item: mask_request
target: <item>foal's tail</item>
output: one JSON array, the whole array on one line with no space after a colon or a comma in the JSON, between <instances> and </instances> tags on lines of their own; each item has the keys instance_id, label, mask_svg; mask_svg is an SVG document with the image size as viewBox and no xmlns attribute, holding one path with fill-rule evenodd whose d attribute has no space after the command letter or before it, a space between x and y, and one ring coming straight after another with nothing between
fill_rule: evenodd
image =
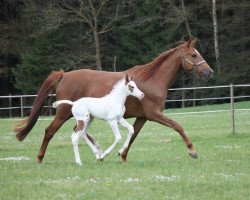
<instances>
[{"instance_id":1,"label":"foal's tail","mask_svg":"<svg viewBox=\"0 0 250 200\"><path fill-rule=\"evenodd\" d=\"M60 100L55 102L51 105L55 108L56 108L61 104L65 104L74 105L74 102L73 102L69 100Z\"/></svg>"},{"instance_id":2,"label":"foal's tail","mask_svg":"<svg viewBox=\"0 0 250 200\"><path fill-rule=\"evenodd\" d=\"M45 101L48 97L48 96L56 86L59 81L63 76L64 72L65 71L61 70L59 71L54 71L46 78L41 87L33 104L33 106L30 114L28 118L23 121L14 128L14 130L17 134L16 133L16 138L20 141L22 141L28 134L34 126L44 105Z\"/></svg>"}]
</instances>

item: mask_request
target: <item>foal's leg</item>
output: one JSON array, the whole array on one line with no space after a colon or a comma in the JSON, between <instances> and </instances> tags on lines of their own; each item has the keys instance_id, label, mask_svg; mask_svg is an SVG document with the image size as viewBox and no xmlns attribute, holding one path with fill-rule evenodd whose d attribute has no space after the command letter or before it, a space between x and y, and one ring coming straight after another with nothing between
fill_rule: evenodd
<instances>
[{"instance_id":1,"label":"foal's leg","mask_svg":"<svg viewBox=\"0 0 250 200\"><path fill-rule=\"evenodd\" d=\"M48 145L50 141L59 128L61 127L64 122L68 120L72 116L71 113L71 106L65 105L60 105L56 110L56 114L53 120L49 126L45 129L45 133L43 141L41 146L37 157L38 161L38 163L41 163L43 159ZM93 138L92 138L88 135L91 141L95 142Z\"/></svg>"},{"instance_id":2,"label":"foal's leg","mask_svg":"<svg viewBox=\"0 0 250 200\"><path fill-rule=\"evenodd\" d=\"M194 158L197 158L197 154L194 148L192 143L188 138L185 133L183 129L178 123L171 119L163 115L163 113L159 112L161 113L157 113L153 119L152 117L152 121L154 121L167 126L173 129L179 133L183 139L185 143L189 150L189 155Z\"/></svg>"},{"instance_id":3,"label":"foal's leg","mask_svg":"<svg viewBox=\"0 0 250 200\"><path fill-rule=\"evenodd\" d=\"M87 135L87 129L88 125L82 130L84 131L82 131L80 136L82 137L92 150L97 160L100 160L100 153L101 153L97 147L90 141Z\"/></svg>"},{"instance_id":4,"label":"foal's leg","mask_svg":"<svg viewBox=\"0 0 250 200\"><path fill-rule=\"evenodd\" d=\"M78 145L78 142L80 138L80 134L82 130L83 132L85 128L86 129L87 124L83 120L79 120L78 122L77 120L77 127L76 127L74 132L72 133L71 138L74 152L75 160L77 164L82 165L82 163L80 157Z\"/></svg>"},{"instance_id":5,"label":"foal's leg","mask_svg":"<svg viewBox=\"0 0 250 200\"><path fill-rule=\"evenodd\" d=\"M93 121L94 118L92 117L90 117L90 119L87 125L86 132L88 138L94 146L98 149L99 153L100 156L103 152L101 148L100 144L97 143L94 139L90 137L87 131ZM83 140L83 134L81 134L82 138Z\"/></svg>"},{"instance_id":6,"label":"foal's leg","mask_svg":"<svg viewBox=\"0 0 250 200\"><path fill-rule=\"evenodd\" d=\"M113 132L115 136L115 140L113 144L106 150L104 152L100 157L100 159L102 159L110 153L116 145L120 142L121 138L121 135L119 131L117 121L115 120L111 120L113 121L108 121Z\"/></svg>"},{"instance_id":7,"label":"foal's leg","mask_svg":"<svg viewBox=\"0 0 250 200\"><path fill-rule=\"evenodd\" d=\"M128 135L126 140L122 148L118 151L118 155L121 155L123 151L127 148L128 148L129 143L134 132L134 130L133 126L128 123L124 118L122 118L119 120L119 124L124 127L127 128L128 132Z\"/></svg>"},{"instance_id":8,"label":"foal's leg","mask_svg":"<svg viewBox=\"0 0 250 200\"><path fill-rule=\"evenodd\" d=\"M131 145L134 141L141 129L147 120L146 118L136 118L136 119L133 126L134 128L134 133L131 138L129 142L128 147L124 149L125 150L121 153L120 157L121 156L122 161L126 161L127 159L127 155Z\"/></svg>"}]
</instances>

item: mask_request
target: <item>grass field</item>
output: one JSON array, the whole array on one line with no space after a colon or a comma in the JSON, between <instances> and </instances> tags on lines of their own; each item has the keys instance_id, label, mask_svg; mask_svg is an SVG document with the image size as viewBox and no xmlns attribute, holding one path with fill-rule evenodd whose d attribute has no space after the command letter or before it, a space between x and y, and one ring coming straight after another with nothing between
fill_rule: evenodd
<instances>
[{"instance_id":1,"label":"grass field","mask_svg":"<svg viewBox=\"0 0 250 200\"><path fill-rule=\"evenodd\" d=\"M205 110L218 110L229 109L229 104L180 109L170 109L165 111L169 116L180 123L193 143L198 153L198 159L189 158L187 150L179 134L169 128L150 122L146 123L130 150L127 163L122 163L117 156L117 151L123 144L119 144L115 149L103 162L96 162L94 156L87 145L81 140L80 150L83 167L77 166L74 162L73 150L71 144L70 137L75 120L69 120L57 133L49 145L43 163L37 165L36 157L44 135L44 130L52 120L46 118L38 121L35 127L23 142L18 142L15 138L12 128L16 121L12 119L0 119L0 199L104 199L158 200L163 199L186 199L190 200L197 199L221 200L226 199L250 199L250 111L236 111L236 134L231 134L231 117L229 112L175 115L170 113ZM104 149L112 143L114 138L106 123L95 120L90 129L90 133L101 144ZM236 108L250 108L250 102L236 103ZM126 131L122 128L123 142L126 137ZM132 123L134 119L128 121Z\"/></svg>"}]
</instances>

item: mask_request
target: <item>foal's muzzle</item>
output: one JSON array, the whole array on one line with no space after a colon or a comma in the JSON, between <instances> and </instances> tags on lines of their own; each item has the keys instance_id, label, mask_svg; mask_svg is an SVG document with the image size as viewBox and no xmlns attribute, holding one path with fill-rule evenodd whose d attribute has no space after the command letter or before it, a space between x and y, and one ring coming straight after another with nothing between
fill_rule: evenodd
<instances>
[{"instance_id":1,"label":"foal's muzzle","mask_svg":"<svg viewBox=\"0 0 250 200\"><path fill-rule=\"evenodd\" d=\"M139 100L142 100L144 97L145 96L144 93L141 93L140 98L139 96Z\"/></svg>"}]
</instances>

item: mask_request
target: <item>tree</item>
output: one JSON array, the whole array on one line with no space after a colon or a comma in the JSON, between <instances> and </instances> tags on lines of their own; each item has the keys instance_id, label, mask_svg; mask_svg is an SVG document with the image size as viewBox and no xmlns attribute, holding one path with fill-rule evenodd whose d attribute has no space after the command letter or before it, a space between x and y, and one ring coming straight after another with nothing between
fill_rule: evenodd
<instances>
[{"instance_id":1,"label":"tree","mask_svg":"<svg viewBox=\"0 0 250 200\"><path fill-rule=\"evenodd\" d=\"M28 3L25 11L28 18L32 16L37 20L33 21L36 23L39 21L41 25L35 34L39 35L52 30L57 30L61 27L69 24L76 25L76 24L82 28L82 35L80 36L84 41L84 39L93 41L95 52L95 56L90 56L90 52L82 52L90 57L94 58L96 63L96 69L102 70L102 66L101 59L102 55L101 50L101 36L110 30L113 23L123 17L119 15L120 1L114 1L102 0L98 1L94 0L76 0L72 1L64 0L51 0L47 2L34 1L26 0ZM41 13L38 16L37 13Z\"/></svg>"},{"instance_id":2,"label":"tree","mask_svg":"<svg viewBox=\"0 0 250 200\"><path fill-rule=\"evenodd\" d=\"M68 48L66 43L61 43L63 35L59 33L55 32L53 34L45 35L36 39L34 46L31 51L22 54L22 63L17 68L13 70L15 77L15 87L19 89L26 94L32 94L37 93L38 89L40 88L41 84L47 76L51 71L61 69L61 68L66 69L69 64L69 60L63 57L60 50L64 50Z\"/></svg>"},{"instance_id":3,"label":"tree","mask_svg":"<svg viewBox=\"0 0 250 200\"><path fill-rule=\"evenodd\" d=\"M219 75L220 73L220 66L221 68L220 61L219 52L218 35L218 30L217 15L216 4L216 0L212 0L212 17L213 21L214 33L214 46L215 52L216 64L218 72Z\"/></svg>"}]
</instances>

